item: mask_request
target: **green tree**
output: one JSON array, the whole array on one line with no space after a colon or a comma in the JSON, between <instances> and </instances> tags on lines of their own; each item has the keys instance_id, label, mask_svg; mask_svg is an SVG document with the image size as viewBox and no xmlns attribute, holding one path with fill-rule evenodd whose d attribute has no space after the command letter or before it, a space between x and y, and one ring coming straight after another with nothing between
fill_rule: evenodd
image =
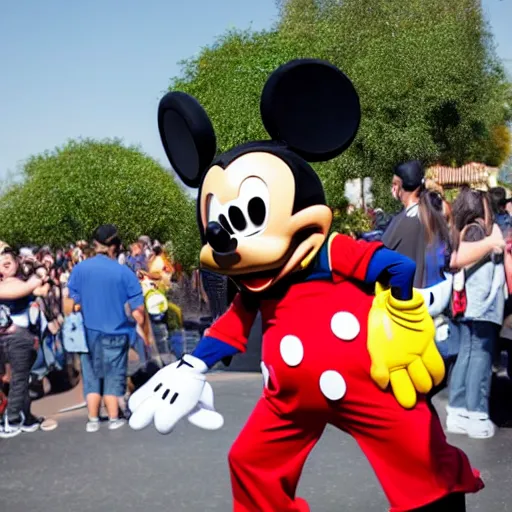
<instances>
[{"instance_id":1,"label":"green tree","mask_svg":"<svg viewBox=\"0 0 512 512\"><path fill-rule=\"evenodd\" d=\"M259 115L259 99L265 79L278 66L293 58L314 57L329 60L343 69L354 82L361 97L363 118L359 134L353 146L340 158L315 166L324 182L331 204L341 203L346 179L368 176L373 177L375 201L385 207L389 201L389 182L394 164L405 159L418 158L427 163L461 164L474 159L491 162L496 156L496 148L492 145L493 133L509 119L510 87L494 51L492 38L482 12L479 0L303 0L287 0L279 3L280 13L278 23L267 32L230 31L194 58L184 62L181 75L171 80L170 90L183 90L197 97L205 107L215 126L221 151L248 140L266 137Z\"/></svg>"},{"instance_id":2,"label":"green tree","mask_svg":"<svg viewBox=\"0 0 512 512\"><path fill-rule=\"evenodd\" d=\"M135 241L142 233L165 242L172 239L176 259L188 268L195 263L199 250L199 243L193 201L188 198L171 176L157 162L134 147L124 147L121 142L108 140L102 141L85 140L68 142L65 146L30 158L23 167L21 183L13 185L5 192L0 201L0 238L14 244L48 244L59 246L81 239L90 239L93 231L99 224L112 223L117 225L125 242Z\"/></svg>"}]
</instances>

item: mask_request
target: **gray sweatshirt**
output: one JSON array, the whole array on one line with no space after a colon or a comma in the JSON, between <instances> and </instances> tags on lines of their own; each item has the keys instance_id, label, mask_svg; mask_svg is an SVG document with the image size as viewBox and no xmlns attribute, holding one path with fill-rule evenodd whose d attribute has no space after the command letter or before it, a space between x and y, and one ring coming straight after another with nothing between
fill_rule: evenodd
<instances>
[{"instance_id":1,"label":"gray sweatshirt","mask_svg":"<svg viewBox=\"0 0 512 512\"><path fill-rule=\"evenodd\" d=\"M506 297L504 265L492 262L488 262L473 273L467 280L465 285L467 298L467 306L464 319L480 321L487 321L501 326L503 320L505 299Z\"/></svg>"}]
</instances>

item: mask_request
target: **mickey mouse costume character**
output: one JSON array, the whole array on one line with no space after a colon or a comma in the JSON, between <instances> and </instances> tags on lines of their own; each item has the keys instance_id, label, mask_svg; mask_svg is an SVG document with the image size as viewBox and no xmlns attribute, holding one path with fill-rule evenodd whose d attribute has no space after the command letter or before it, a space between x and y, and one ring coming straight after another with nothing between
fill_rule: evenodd
<instances>
[{"instance_id":1,"label":"mickey mouse costume character","mask_svg":"<svg viewBox=\"0 0 512 512\"><path fill-rule=\"evenodd\" d=\"M444 365L434 343L434 327L420 292L413 290L414 263L377 243L359 242L340 234L329 235L332 219L320 179L307 162L326 161L342 153L352 143L360 122L359 98L350 80L339 69L323 61L305 59L292 61L276 70L269 78L261 95L261 119L272 140L249 142L216 157L216 139L208 115L194 98L181 92L169 92L160 103L158 117L161 138L171 164L186 186L198 188L198 222L203 242L200 258L202 267L231 277L241 290L226 313L209 328L193 353L162 369L129 399L130 426L138 431L154 421L157 431L167 435L184 416L193 424L210 430L222 427L224 418L214 409L212 389L204 375L216 362L225 361L245 350L251 326L259 309L263 323L262 370L265 385L263 395L229 454L235 512L306 512L310 507L294 495L304 463L329 423L353 436L369 460L395 512L415 510L465 511L465 493L476 492L484 486L463 452L447 444L440 422L424 395L444 377Z\"/></svg>"}]
</instances>

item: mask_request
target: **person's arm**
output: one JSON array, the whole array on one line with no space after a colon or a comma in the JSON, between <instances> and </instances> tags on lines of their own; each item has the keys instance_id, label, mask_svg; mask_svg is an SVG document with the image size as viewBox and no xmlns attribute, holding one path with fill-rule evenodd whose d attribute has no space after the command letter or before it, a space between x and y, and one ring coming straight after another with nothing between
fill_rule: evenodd
<instances>
[{"instance_id":1,"label":"person's arm","mask_svg":"<svg viewBox=\"0 0 512 512\"><path fill-rule=\"evenodd\" d=\"M479 261L492 252L502 252L506 245L500 229L495 223L491 235L480 241L472 242L461 242L457 251L452 254L450 262L450 267L453 269L458 269L472 265Z\"/></svg>"},{"instance_id":2,"label":"person's arm","mask_svg":"<svg viewBox=\"0 0 512 512\"><path fill-rule=\"evenodd\" d=\"M384 247L381 242L374 242L356 241L343 235L334 235L329 241L330 266L334 277L338 275L368 283L378 283L391 287L391 293L395 299L403 301L411 300L413 296L413 284L416 267L415 262L409 258Z\"/></svg>"},{"instance_id":3,"label":"person's arm","mask_svg":"<svg viewBox=\"0 0 512 512\"><path fill-rule=\"evenodd\" d=\"M150 339L148 331L149 326L147 320L146 310L144 305L138 307L131 312L132 316L135 321L137 325L137 330L138 334L142 337L143 341L146 346L149 346L150 342Z\"/></svg>"},{"instance_id":4,"label":"person's arm","mask_svg":"<svg viewBox=\"0 0 512 512\"><path fill-rule=\"evenodd\" d=\"M332 234L328 241L328 249L329 267L335 282L345 279L353 279L358 281L365 282L369 263L375 253L384 246L381 242L368 242L361 240L355 240L347 235L337 234Z\"/></svg>"},{"instance_id":5,"label":"person's arm","mask_svg":"<svg viewBox=\"0 0 512 512\"><path fill-rule=\"evenodd\" d=\"M127 299L126 302L131 312L133 318L137 324L139 332L143 337L145 343L148 344L147 328L146 321L146 313L142 288L140 283L135 274L128 270L125 274L125 282Z\"/></svg>"},{"instance_id":6,"label":"person's arm","mask_svg":"<svg viewBox=\"0 0 512 512\"><path fill-rule=\"evenodd\" d=\"M16 300L27 296L33 293L38 287L42 286L43 282L40 278L33 274L27 281L23 281L17 278L10 278L0 282L0 300Z\"/></svg>"},{"instance_id":7,"label":"person's arm","mask_svg":"<svg viewBox=\"0 0 512 512\"><path fill-rule=\"evenodd\" d=\"M67 286L68 290L68 296L63 299L63 312L66 317L75 311L80 310L81 299L80 295L79 274L80 272L78 264L71 272L68 282Z\"/></svg>"},{"instance_id":8,"label":"person's arm","mask_svg":"<svg viewBox=\"0 0 512 512\"><path fill-rule=\"evenodd\" d=\"M413 285L416 268L415 262L409 258L386 248L381 248L375 252L368 265L365 282L370 283L378 283L391 288L391 293L393 297L399 300L406 301L411 300L413 296Z\"/></svg>"},{"instance_id":9,"label":"person's arm","mask_svg":"<svg viewBox=\"0 0 512 512\"><path fill-rule=\"evenodd\" d=\"M504 260L504 265L506 278L506 282L509 295L510 294L512 294L512 251L511 253L512 247L507 247L507 250L505 251Z\"/></svg>"}]
</instances>

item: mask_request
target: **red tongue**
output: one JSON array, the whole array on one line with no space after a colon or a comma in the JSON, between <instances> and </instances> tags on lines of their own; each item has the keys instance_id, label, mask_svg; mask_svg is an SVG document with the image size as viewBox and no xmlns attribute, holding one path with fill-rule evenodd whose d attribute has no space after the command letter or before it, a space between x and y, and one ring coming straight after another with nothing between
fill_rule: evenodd
<instances>
[{"instance_id":1,"label":"red tongue","mask_svg":"<svg viewBox=\"0 0 512 512\"><path fill-rule=\"evenodd\" d=\"M253 290L257 290L263 287L271 282L273 278L271 277L256 277L254 278L245 280L241 280L241 281L248 289Z\"/></svg>"}]
</instances>

